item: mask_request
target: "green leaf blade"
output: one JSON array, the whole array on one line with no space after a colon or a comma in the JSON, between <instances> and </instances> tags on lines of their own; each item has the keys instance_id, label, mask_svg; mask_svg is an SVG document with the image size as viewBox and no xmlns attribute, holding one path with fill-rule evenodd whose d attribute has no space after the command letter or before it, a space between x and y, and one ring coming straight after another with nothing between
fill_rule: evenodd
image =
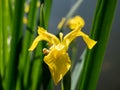
<instances>
[{"instance_id":1,"label":"green leaf blade","mask_svg":"<svg viewBox=\"0 0 120 90\"><path fill-rule=\"evenodd\" d=\"M85 62L84 67L82 72L82 76L80 78L78 89L79 90L95 90L97 85L97 83L99 76L103 60L109 37L112 23L113 19L116 6L117 2L117 0L114 1L110 0L98 0L97 6L94 18L93 25L92 24L91 38L94 38L92 39L97 40L97 43L95 47L91 50L87 50Z\"/></svg>"}]
</instances>

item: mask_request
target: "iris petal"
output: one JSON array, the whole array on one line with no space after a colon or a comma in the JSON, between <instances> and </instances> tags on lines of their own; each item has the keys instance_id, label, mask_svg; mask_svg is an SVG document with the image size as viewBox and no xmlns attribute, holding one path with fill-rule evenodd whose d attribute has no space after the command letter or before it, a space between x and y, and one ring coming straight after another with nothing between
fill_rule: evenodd
<instances>
[{"instance_id":1,"label":"iris petal","mask_svg":"<svg viewBox=\"0 0 120 90\"><path fill-rule=\"evenodd\" d=\"M81 29L79 25L77 28L69 33L64 37L63 42L66 47L68 47L71 42L76 38L79 36L81 36L81 30L80 32Z\"/></svg>"},{"instance_id":2,"label":"iris petal","mask_svg":"<svg viewBox=\"0 0 120 90\"><path fill-rule=\"evenodd\" d=\"M54 47L54 50L53 48L51 52L50 50L50 53L46 56L44 58L45 63L47 64L50 70L54 83L57 84L64 76L68 71L70 69L71 63L70 59L68 55L64 50L65 49L61 50L56 50Z\"/></svg>"},{"instance_id":3,"label":"iris petal","mask_svg":"<svg viewBox=\"0 0 120 90\"><path fill-rule=\"evenodd\" d=\"M78 26L82 27L80 28L84 27L85 23L82 17L78 16L76 16L72 18L67 21L67 24L69 28L73 30L74 29Z\"/></svg>"},{"instance_id":4,"label":"iris petal","mask_svg":"<svg viewBox=\"0 0 120 90\"><path fill-rule=\"evenodd\" d=\"M92 49L93 47L97 42L98 41L95 41L92 39L86 34L82 32L81 31L82 35L81 35L83 39L87 45L89 49Z\"/></svg>"},{"instance_id":5,"label":"iris petal","mask_svg":"<svg viewBox=\"0 0 120 90\"><path fill-rule=\"evenodd\" d=\"M74 18L70 21L69 20L69 25L71 25L70 28L74 30L69 33L63 38L63 34L61 32L59 35L60 39L59 39L54 35L47 32L44 28L40 27L38 27L38 35L33 42L29 50L31 51L34 50L37 45L39 41L44 40L50 43L51 44L52 44L50 48L49 47L49 52L47 54L44 58L44 61L48 66L51 73L51 75L55 84L57 84L64 76L69 70L71 66L71 61L67 52L69 45L73 40L79 36L81 36L87 45L90 50L97 42L93 40L86 34L81 31L81 30L84 25L84 20L80 17L78 16Z\"/></svg>"},{"instance_id":6,"label":"iris petal","mask_svg":"<svg viewBox=\"0 0 120 90\"><path fill-rule=\"evenodd\" d=\"M60 41L55 35L49 33L44 29L42 27L38 27L38 32L39 36L36 37L31 46L29 49L29 51L33 51L36 47L38 43L38 42L43 40L49 42L51 44L56 45L61 42Z\"/></svg>"},{"instance_id":7,"label":"iris petal","mask_svg":"<svg viewBox=\"0 0 120 90\"><path fill-rule=\"evenodd\" d=\"M36 47L37 46L39 41L43 40L44 39L40 36L36 37L31 46L28 50L31 51L33 51Z\"/></svg>"},{"instance_id":8,"label":"iris petal","mask_svg":"<svg viewBox=\"0 0 120 90\"><path fill-rule=\"evenodd\" d=\"M56 36L52 34L47 32L48 31L41 27L38 27L38 34L43 36L45 41L49 41L47 42L52 43L51 41L55 41L54 42L53 44L57 44L56 45L60 43L60 41Z\"/></svg>"}]
</instances>

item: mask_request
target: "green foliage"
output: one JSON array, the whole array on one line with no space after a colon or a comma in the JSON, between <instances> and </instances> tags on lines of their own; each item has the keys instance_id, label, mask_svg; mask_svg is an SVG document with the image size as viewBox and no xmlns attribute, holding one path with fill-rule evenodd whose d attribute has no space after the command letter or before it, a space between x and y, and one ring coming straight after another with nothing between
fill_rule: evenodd
<instances>
[{"instance_id":1,"label":"green foliage","mask_svg":"<svg viewBox=\"0 0 120 90\"><path fill-rule=\"evenodd\" d=\"M15 3L15 7L13 22L11 27L12 31L11 29L12 33L11 34L12 40L11 38L10 53L10 57L8 62L6 66L7 66L5 78L5 87L4 85L5 90L9 90L11 87L11 89L15 89L15 85L17 74L17 66L20 52L21 48L20 49L21 45L22 31L22 20L24 8L24 0L19 1L17 0ZM7 48L6 46L5 48ZM7 33L7 30L6 31Z\"/></svg>"},{"instance_id":2,"label":"green foliage","mask_svg":"<svg viewBox=\"0 0 120 90\"><path fill-rule=\"evenodd\" d=\"M94 18L91 31L91 38L92 38L97 41L97 43L95 47L91 50L87 50L85 58L84 66L83 68L82 75L81 75L78 87L78 90L96 90L97 83L99 76L103 60L103 59L107 45L107 44L109 37L110 32L115 10L117 2L117 0L98 0L98 1L95 14L94 17Z\"/></svg>"},{"instance_id":3,"label":"green foliage","mask_svg":"<svg viewBox=\"0 0 120 90\"><path fill-rule=\"evenodd\" d=\"M0 0L0 90L37 90L41 89L46 90L53 90L54 85L51 78L50 72L48 67L43 61L44 56L43 52L43 48L47 48L47 43L43 41L39 42L38 46L37 47L34 51L35 52L29 52L28 50L34 39L37 35L37 26L41 26L47 30L48 29L51 10L52 4L52 0L39 0L40 4L41 3L39 7L37 6L38 0ZM75 68L72 67L69 71L65 76L61 82L62 88L64 90L76 90L74 89L83 90L95 90L97 85L97 81L99 77L100 72L103 59L107 45L115 10L117 2L117 0L98 0L91 31L91 38L97 41L97 43L95 47L91 50L85 49L85 50L81 56L80 60L75 64ZM73 6L65 17L68 19L73 15L74 15L75 10L81 5L82 0L78 0ZM76 58L76 54L77 50L76 46L76 42L75 42L71 44L71 58L74 59ZM26 2L29 6L29 12L24 12ZM23 17L27 17L27 23L23 23ZM76 60L72 60L72 65L74 65L75 61ZM8 39L9 41L11 43L8 43Z\"/></svg>"}]
</instances>

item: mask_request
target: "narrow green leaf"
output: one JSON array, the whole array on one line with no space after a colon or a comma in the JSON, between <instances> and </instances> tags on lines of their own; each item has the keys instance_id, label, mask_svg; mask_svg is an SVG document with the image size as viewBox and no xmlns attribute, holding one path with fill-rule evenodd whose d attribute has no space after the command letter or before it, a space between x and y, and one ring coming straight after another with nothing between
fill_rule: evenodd
<instances>
[{"instance_id":1,"label":"narrow green leaf","mask_svg":"<svg viewBox=\"0 0 120 90\"><path fill-rule=\"evenodd\" d=\"M44 8L44 4L42 4L40 8L40 26L45 28L46 30L45 23L45 13Z\"/></svg>"},{"instance_id":2,"label":"narrow green leaf","mask_svg":"<svg viewBox=\"0 0 120 90\"><path fill-rule=\"evenodd\" d=\"M1 77L1 80L4 75L4 66L3 53L3 29L2 31L3 27L2 22L3 22L2 17L3 12L2 11L2 0L0 0L0 42L1 40L0 47L0 79ZM2 85L1 84L1 86L2 86Z\"/></svg>"},{"instance_id":3,"label":"narrow green leaf","mask_svg":"<svg viewBox=\"0 0 120 90\"><path fill-rule=\"evenodd\" d=\"M34 56L32 69L31 78L32 81L31 90L38 90L39 89L42 82L42 66L43 60L42 47L43 47L42 44L43 43L39 43L35 51L35 56Z\"/></svg>"},{"instance_id":4,"label":"narrow green leaf","mask_svg":"<svg viewBox=\"0 0 120 90\"><path fill-rule=\"evenodd\" d=\"M44 61L42 64L42 72L43 70L42 76L43 90L52 90L53 89L52 84L50 72L48 67L45 63ZM40 15L40 26L46 29L48 28L48 24L47 26L49 19L50 18L46 17L47 13L49 17L50 14L50 11L46 12L46 10L51 10L46 8L50 8L48 5L48 7L44 4L46 4L48 0L47 1L45 0L43 4L42 6L41 4ZM38 54L42 54L41 55L43 54L42 50L44 50L42 49L46 47L46 42L41 42L43 41L40 42L41 46L41 50L39 51L42 51Z\"/></svg>"},{"instance_id":5,"label":"narrow green leaf","mask_svg":"<svg viewBox=\"0 0 120 90\"><path fill-rule=\"evenodd\" d=\"M2 46L3 42L2 39L3 41L2 36L2 0L0 0L0 42L1 40L0 47L0 90L2 90L2 83L3 79L2 81L3 71L4 71L3 68L3 56L2 58L3 54L2 56L2 48L3 50Z\"/></svg>"},{"instance_id":6,"label":"narrow green leaf","mask_svg":"<svg viewBox=\"0 0 120 90\"><path fill-rule=\"evenodd\" d=\"M44 8L45 18L44 16L45 20L45 25L46 29L47 29L49 25L48 26L50 16L51 12L50 14L52 5L52 0L45 0L44 3Z\"/></svg>"},{"instance_id":7,"label":"narrow green leaf","mask_svg":"<svg viewBox=\"0 0 120 90\"><path fill-rule=\"evenodd\" d=\"M1 0L1 4L2 8L1 6L2 11L1 14L2 15L1 22L2 20L1 25L1 50L2 54L1 59L2 57L1 61L2 59L2 65L1 63L2 67L2 78L4 76L5 68L6 65L8 61L9 53L8 42L7 44L8 37L8 33L11 26L10 25L9 9L8 4L8 0L3 0L2 2Z\"/></svg>"},{"instance_id":8,"label":"narrow green leaf","mask_svg":"<svg viewBox=\"0 0 120 90\"><path fill-rule=\"evenodd\" d=\"M72 77L71 80L71 90L75 90L80 76L83 68L85 58L86 52L86 51L85 49L82 55L81 54L80 60L77 61L71 76Z\"/></svg>"},{"instance_id":9,"label":"narrow green leaf","mask_svg":"<svg viewBox=\"0 0 120 90\"><path fill-rule=\"evenodd\" d=\"M97 40L97 43L95 47L91 50L87 50L86 57L85 56L85 61L81 77L80 76L80 80L78 90L96 90L97 83L99 76L103 60L107 44L109 37L110 32L113 19L116 6L117 2L117 0L98 0L97 5L97 6L93 22L91 34L91 38L94 38L92 39Z\"/></svg>"},{"instance_id":10,"label":"narrow green leaf","mask_svg":"<svg viewBox=\"0 0 120 90\"><path fill-rule=\"evenodd\" d=\"M10 56L7 67L5 81L5 85L4 89L7 90L16 88L15 87L16 80L17 62L19 57L21 41L22 27L22 22L24 7L23 9L24 5L24 0L17 0L15 3L15 10L14 17L12 25L12 33L11 38L12 36L10 51Z\"/></svg>"},{"instance_id":11,"label":"narrow green leaf","mask_svg":"<svg viewBox=\"0 0 120 90\"><path fill-rule=\"evenodd\" d=\"M23 52L23 60L25 69L24 72L24 83L25 89L28 89L30 86L30 82L31 68L31 63L32 65L31 60L31 52L28 51L28 50L34 39L34 35L35 37L34 33L35 33L37 29L36 25L37 27L37 21L36 23L37 17L37 0L32 0L30 3L30 11L28 16L28 20L27 29L24 41L24 45L25 44L27 45L22 49L24 49Z\"/></svg>"},{"instance_id":12,"label":"narrow green leaf","mask_svg":"<svg viewBox=\"0 0 120 90\"><path fill-rule=\"evenodd\" d=\"M40 88L41 80L43 79L42 76L42 70L43 72L42 68L43 64L42 66L43 62L43 55L44 57L42 50L45 46L44 42L39 42L39 43L36 49L34 55L35 53L34 57L34 61L32 62L33 66L32 67L32 71L31 76L32 74L31 78L32 82L31 86L31 90L36 90ZM46 28L49 26L45 24L48 23L48 18L45 18L45 12L47 9L47 14L51 13L50 12L49 10L48 12L48 7L50 11L50 7L51 6L47 7L43 4L47 2L42 3L42 4L40 8L40 26ZM51 86L49 83L48 86L46 88L48 87L49 89L47 90L50 90ZM46 75L49 77L49 74ZM45 89L44 86L43 88ZM49 82L48 80L47 82Z\"/></svg>"},{"instance_id":13,"label":"narrow green leaf","mask_svg":"<svg viewBox=\"0 0 120 90\"><path fill-rule=\"evenodd\" d=\"M8 0L9 12L10 18L12 21L13 16L14 8L13 10L14 4L12 3L13 1L12 0Z\"/></svg>"},{"instance_id":14,"label":"narrow green leaf","mask_svg":"<svg viewBox=\"0 0 120 90\"><path fill-rule=\"evenodd\" d=\"M23 38L23 42L22 46L23 44L22 53L20 58L19 67L19 72L18 76L19 75L18 77L17 84L16 88L19 90L21 90L23 88L28 90L30 83L30 75L31 65L31 61L32 53L28 51L29 48L34 38L34 31L37 30L36 25L36 18L37 4L37 0L32 0L30 3L30 9L28 17L27 31L26 29L24 40Z\"/></svg>"}]
</instances>

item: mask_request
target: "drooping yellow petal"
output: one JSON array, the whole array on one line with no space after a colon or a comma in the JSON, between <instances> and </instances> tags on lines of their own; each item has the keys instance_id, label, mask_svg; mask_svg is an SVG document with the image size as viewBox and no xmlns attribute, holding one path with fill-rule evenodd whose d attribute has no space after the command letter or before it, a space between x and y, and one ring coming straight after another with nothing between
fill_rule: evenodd
<instances>
[{"instance_id":1,"label":"drooping yellow petal","mask_svg":"<svg viewBox=\"0 0 120 90\"><path fill-rule=\"evenodd\" d=\"M82 17L78 16L76 16L72 18L67 21L67 24L69 28L73 30L74 29L78 26L82 27L80 28L84 27L85 23Z\"/></svg>"},{"instance_id":2,"label":"drooping yellow petal","mask_svg":"<svg viewBox=\"0 0 120 90\"><path fill-rule=\"evenodd\" d=\"M89 38L89 36L82 32L80 26L77 27L77 28L66 35L63 40L63 43L67 48L72 41L73 40L79 36L83 36L82 37L87 45L89 49L93 49L92 48L97 42Z\"/></svg>"},{"instance_id":3,"label":"drooping yellow petal","mask_svg":"<svg viewBox=\"0 0 120 90\"><path fill-rule=\"evenodd\" d=\"M47 32L48 31L41 27L38 27L38 34L43 36L45 41L49 41L48 42L56 45L60 43L60 41L56 36L52 34Z\"/></svg>"},{"instance_id":4,"label":"drooping yellow petal","mask_svg":"<svg viewBox=\"0 0 120 90\"><path fill-rule=\"evenodd\" d=\"M63 27L64 24L66 19L64 18L62 18L62 19L59 23L57 27L59 30Z\"/></svg>"},{"instance_id":5,"label":"drooping yellow petal","mask_svg":"<svg viewBox=\"0 0 120 90\"><path fill-rule=\"evenodd\" d=\"M39 36L37 37L36 37L31 46L28 50L31 51L33 51L36 47L37 46L39 41L43 40L43 37Z\"/></svg>"},{"instance_id":6,"label":"drooping yellow petal","mask_svg":"<svg viewBox=\"0 0 120 90\"><path fill-rule=\"evenodd\" d=\"M60 43L60 41L57 37L52 34L49 33L44 29L40 27L38 27L38 32L39 36L36 37L31 46L29 49L29 51L31 51L35 49L39 41L43 40L55 45L59 43Z\"/></svg>"},{"instance_id":7,"label":"drooping yellow petal","mask_svg":"<svg viewBox=\"0 0 120 90\"><path fill-rule=\"evenodd\" d=\"M83 39L87 45L89 49L92 49L93 47L97 42L98 41L95 41L89 37L89 36L82 32L80 33L83 35L81 35Z\"/></svg>"},{"instance_id":8,"label":"drooping yellow petal","mask_svg":"<svg viewBox=\"0 0 120 90\"><path fill-rule=\"evenodd\" d=\"M67 52L66 54L66 50L65 52L63 48L63 50L59 49L59 50L56 48L52 48L52 49L48 55L44 57L44 60L47 65L48 65L49 69L50 69L51 75L55 84L57 85L59 81L63 78L66 73L67 73L71 66L71 62L69 57L68 54Z\"/></svg>"}]
</instances>

